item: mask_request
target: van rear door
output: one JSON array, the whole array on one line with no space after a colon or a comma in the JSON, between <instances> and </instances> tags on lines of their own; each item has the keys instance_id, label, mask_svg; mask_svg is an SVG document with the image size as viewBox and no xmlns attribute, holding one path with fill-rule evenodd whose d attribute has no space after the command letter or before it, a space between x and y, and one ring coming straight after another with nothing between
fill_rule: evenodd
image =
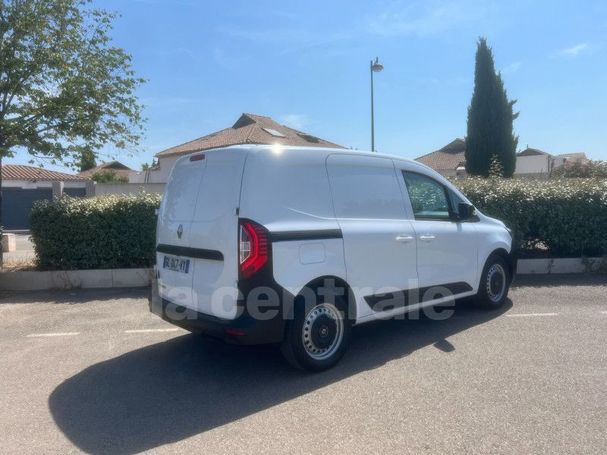
<instances>
[{"instance_id":1,"label":"van rear door","mask_svg":"<svg viewBox=\"0 0 607 455\"><path fill-rule=\"evenodd\" d=\"M192 246L201 252L194 260L193 281L193 301L196 311L224 319L233 319L237 317L239 255L238 248L238 216L237 211L240 201L241 185L247 152L246 148L234 147L206 153L206 166L203 177L200 183L196 207L193 218L190 241Z\"/></svg>"},{"instance_id":2,"label":"van rear door","mask_svg":"<svg viewBox=\"0 0 607 455\"><path fill-rule=\"evenodd\" d=\"M159 272L159 292L161 297L201 313L225 319L233 319L237 316L238 244L238 220L237 209L239 205L241 183L247 149L236 147L203 152L182 158L176 163L166 188L159 219L157 265Z\"/></svg>"},{"instance_id":3,"label":"van rear door","mask_svg":"<svg viewBox=\"0 0 607 455\"><path fill-rule=\"evenodd\" d=\"M178 305L193 308L192 279L195 264L189 250L191 246L191 228L200 184L206 165L206 160L185 157L178 160L175 164L165 190L160 210L157 228L157 245L156 262L158 273L158 289L160 297Z\"/></svg>"}]
</instances>

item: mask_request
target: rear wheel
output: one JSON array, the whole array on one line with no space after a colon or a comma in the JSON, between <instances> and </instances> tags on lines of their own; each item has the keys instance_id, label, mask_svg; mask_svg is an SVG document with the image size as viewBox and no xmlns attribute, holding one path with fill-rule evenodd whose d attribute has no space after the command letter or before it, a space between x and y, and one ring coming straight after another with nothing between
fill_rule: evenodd
<instances>
[{"instance_id":1,"label":"rear wheel","mask_svg":"<svg viewBox=\"0 0 607 455\"><path fill-rule=\"evenodd\" d=\"M483 270L476 299L477 304L486 308L498 308L504 303L507 297L510 283L511 281L508 267L504 259L500 256L494 255L489 258Z\"/></svg>"},{"instance_id":2,"label":"rear wheel","mask_svg":"<svg viewBox=\"0 0 607 455\"><path fill-rule=\"evenodd\" d=\"M288 327L286 336L281 348L283 354L288 361L296 367L312 371L322 371L335 365L343 355L347 347L350 338L351 322L346 315L346 306L341 299L334 302L321 302L310 308L306 308L302 305L296 309L294 318Z\"/></svg>"}]
</instances>

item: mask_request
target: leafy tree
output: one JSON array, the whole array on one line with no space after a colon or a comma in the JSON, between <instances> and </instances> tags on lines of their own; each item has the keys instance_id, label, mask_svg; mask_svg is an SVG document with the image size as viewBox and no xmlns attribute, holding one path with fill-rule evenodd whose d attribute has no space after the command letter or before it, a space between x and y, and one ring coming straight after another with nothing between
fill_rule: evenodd
<instances>
[{"instance_id":1,"label":"leafy tree","mask_svg":"<svg viewBox=\"0 0 607 455\"><path fill-rule=\"evenodd\" d=\"M492 51L488 46L485 38L479 38L476 56L475 77L474 90L468 112L466 147L466 169L469 174L487 177L490 171L492 158L494 154L501 165L504 177L511 177L514 173L516 162L516 150L519 138L513 134L513 121L518 117L518 113L513 113L513 106L517 100L509 100L500 73L496 74Z\"/></svg>"},{"instance_id":2,"label":"leafy tree","mask_svg":"<svg viewBox=\"0 0 607 455\"><path fill-rule=\"evenodd\" d=\"M142 171L146 171L150 170L155 167L158 166L158 160L154 158L153 160L152 158L152 162L151 164L147 163L142 163L141 168Z\"/></svg>"},{"instance_id":3,"label":"leafy tree","mask_svg":"<svg viewBox=\"0 0 607 455\"><path fill-rule=\"evenodd\" d=\"M81 152L78 167L81 172L97 167L95 154L90 150L85 150Z\"/></svg>"},{"instance_id":4,"label":"leafy tree","mask_svg":"<svg viewBox=\"0 0 607 455\"><path fill-rule=\"evenodd\" d=\"M91 177L94 182L101 183L128 183L128 178L119 175L113 170L105 170L96 173Z\"/></svg>"},{"instance_id":5,"label":"leafy tree","mask_svg":"<svg viewBox=\"0 0 607 455\"><path fill-rule=\"evenodd\" d=\"M502 164L497 155L493 154L495 155L492 155L490 163L490 167L488 176L492 178L499 178L503 177L504 173Z\"/></svg>"},{"instance_id":6,"label":"leafy tree","mask_svg":"<svg viewBox=\"0 0 607 455\"><path fill-rule=\"evenodd\" d=\"M607 161L595 160L589 160L587 164L589 168L590 177L599 178L607 178Z\"/></svg>"},{"instance_id":7,"label":"leafy tree","mask_svg":"<svg viewBox=\"0 0 607 455\"><path fill-rule=\"evenodd\" d=\"M0 0L0 167L3 158L12 157L17 150L25 150L35 158L47 158L52 163L62 163L75 167L85 152L95 157L99 149L107 144L122 149L136 145L142 133L142 108L135 95L136 88L144 81L134 75L129 54L112 43L109 35L115 15L106 11L89 7L90 0Z\"/></svg>"},{"instance_id":8,"label":"leafy tree","mask_svg":"<svg viewBox=\"0 0 607 455\"><path fill-rule=\"evenodd\" d=\"M560 177L569 178L607 178L607 162L596 160L584 160L580 161L566 162L561 166L553 170L551 177L562 178Z\"/></svg>"}]
</instances>

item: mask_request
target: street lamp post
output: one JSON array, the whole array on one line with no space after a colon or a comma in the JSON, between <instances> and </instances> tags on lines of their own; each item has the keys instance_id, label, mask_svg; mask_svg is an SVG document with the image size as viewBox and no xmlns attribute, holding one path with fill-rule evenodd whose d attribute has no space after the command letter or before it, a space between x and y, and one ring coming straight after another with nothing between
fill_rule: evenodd
<instances>
[{"instance_id":1,"label":"street lamp post","mask_svg":"<svg viewBox=\"0 0 607 455\"><path fill-rule=\"evenodd\" d=\"M371 96L371 148L372 152L375 152L374 125L374 89L373 72L379 72L383 70L383 65L378 62L378 57L376 57L375 61L371 60L370 62Z\"/></svg>"}]
</instances>

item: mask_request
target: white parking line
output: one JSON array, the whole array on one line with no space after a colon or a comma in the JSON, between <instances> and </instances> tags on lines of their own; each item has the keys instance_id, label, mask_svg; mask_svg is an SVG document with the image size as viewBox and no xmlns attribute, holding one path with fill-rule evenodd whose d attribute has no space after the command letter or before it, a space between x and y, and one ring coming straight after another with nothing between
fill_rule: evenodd
<instances>
[{"instance_id":1,"label":"white parking line","mask_svg":"<svg viewBox=\"0 0 607 455\"><path fill-rule=\"evenodd\" d=\"M603 314L607 315L607 311L600 311L601 314Z\"/></svg>"},{"instance_id":2,"label":"white parking line","mask_svg":"<svg viewBox=\"0 0 607 455\"><path fill-rule=\"evenodd\" d=\"M172 332L177 331L180 329L178 328L165 328L161 329L139 329L125 330L125 333L145 333L164 332Z\"/></svg>"},{"instance_id":3,"label":"white parking line","mask_svg":"<svg viewBox=\"0 0 607 455\"><path fill-rule=\"evenodd\" d=\"M80 332L58 332L54 333L48 333L32 334L28 334L27 337L52 337L71 336L75 336L80 334Z\"/></svg>"},{"instance_id":4,"label":"white parking line","mask_svg":"<svg viewBox=\"0 0 607 455\"><path fill-rule=\"evenodd\" d=\"M505 315L508 317L535 317L552 316L556 316L560 313L521 313L517 314L511 314Z\"/></svg>"}]
</instances>

